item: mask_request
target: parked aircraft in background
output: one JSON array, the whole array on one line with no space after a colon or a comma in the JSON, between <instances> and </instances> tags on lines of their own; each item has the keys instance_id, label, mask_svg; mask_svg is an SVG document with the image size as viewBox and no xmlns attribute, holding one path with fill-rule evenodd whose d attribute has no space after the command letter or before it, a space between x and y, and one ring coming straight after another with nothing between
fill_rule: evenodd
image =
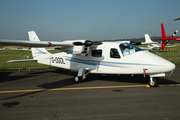
<instances>
[{"instance_id":1,"label":"parked aircraft in background","mask_svg":"<svg viewBox=\"0 0 180 120\"><path fill-rule=\"evenodd\" d=\"M156 40L161 40L160 50L164 50L164 49L166 45L169 41L170 40L180 41L180 37L174 37L175 33L176 34L176 30L175 32L172 36L173 37L166 37L166 35L163 23L162 22L161 27L162 39L152 39L153 41Z\"/></svg>"},{"instance_id":2,"label":"parked aircraft in background","mask_svg":"<svg viewBox=\"0 0 180 120\"><path fill-rule=\"evenodd\" d=\"M158 50L164 50L165 46L168 47L176 47L174 46L166 46L170 39L171 40L180 41L180 37L174 37L178 31L178 30L175 31L171 37L166 37L166 35L163 23L162 22L161 27L162 39L151 39L148 34L145 34L145 42L141 42L129 41L119 41L121 42L130 43L128 44L137 45L147 45L147 48L143 47L140 48L154 50L160 49ZM161 41L160 45L159 42L153 42L156 40L161 40Z\"/></svg>"},{"instance_id":3,"label":"parked aircraft in background","mask_svg":"<svg viewBox=\"0 0 180 120\"><path fill-rule=\"evenodd\" d=\"M157 42L153 42L150 38L148 34L145 34L145 42L143 42L148 44L147 47L141 47L141 48L149 50L157 50L161 49L161 44ZM166 48L169 47L167 48L172 47L176 47L176 45L172 45L174 46L165 46Z\"/></svg>"},{"instance_id":4,"label":"parked aircraft in background","mask_svg":"<svg viewBox=\"0 0 180 120\"><path fill-rule=\"evenodd\" d=\"M3 50L7 48L4 48L1 44L0 46L0 50Z\"/></svg>"},{"instance_id":5,"label":"parked aircraft in background","mask_svg":"<svg viewBox=\"0 0 180 120\"><path fill-rule=\"evenodd\" d=\"M80 82L86 78L89 73L102 74L141 74L145 76L149 75L150 78L149 83L150 86L154 87L158 85L156 77L161 77L170 76L174 69L175 69L175 65L169 61L166 60L154 54L144 50L131 44L123 42L94 42L87 40L72 40L61 42L54 42L40 41L38 37L34 31L28 32L30 41L20 40L0 40L0 44L5 45L11 45L20 46L33 47L31 48L33 59L17 60L12 60L7 62L21 62L34 61L38 63L52 66L72 70L77 71L77 75L73 78L75 82ZM44 47L54 47L64 52L53 54L49 53Z\"/></svg>"}]
</instances>

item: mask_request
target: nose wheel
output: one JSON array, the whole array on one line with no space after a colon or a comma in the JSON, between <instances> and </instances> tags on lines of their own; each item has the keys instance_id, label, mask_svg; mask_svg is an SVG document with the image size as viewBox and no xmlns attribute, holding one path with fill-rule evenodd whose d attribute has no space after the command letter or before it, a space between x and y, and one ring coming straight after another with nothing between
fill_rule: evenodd
<instances>
[{"instance_id":1,"label":"nose wheel","mask_svg":"<svg viewBox=\"0 0 180 120\"><path fill-rule=\"evenodd\" d=\"M156 78L152 77L150 77L149 83L150 87L157 87L158 86L158 82L157 82Z\"/></svg>"}]
</instances>

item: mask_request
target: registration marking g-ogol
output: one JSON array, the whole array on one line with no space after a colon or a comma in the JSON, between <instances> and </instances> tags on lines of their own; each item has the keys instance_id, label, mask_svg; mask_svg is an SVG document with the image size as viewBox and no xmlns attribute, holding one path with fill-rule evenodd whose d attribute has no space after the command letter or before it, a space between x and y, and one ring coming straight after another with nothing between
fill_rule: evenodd
<instances>
[{"instance_id":1,"label":"registration marking g-ogol","mask_svg":"<svg viewBox=\"0 0 180 120\"><path fill-rule=\"evenodd\" d=\"M148 85L129 85L125 86L105 86L91 87L84 87L70 88L63 88L49 89L41 89L27 90L19 90L5 91L0 91L0 94L7 93L15 93L26 92L30 92L45 91L58 91L73 90L81 90L85 89L83 90L90 89L98 89L113 88L121 88L125 87L123 88L130 87L145 87ZM166 85L158 85L161 86L180 86L180 84L168 84Z\"/></svg>"}]
</instances>

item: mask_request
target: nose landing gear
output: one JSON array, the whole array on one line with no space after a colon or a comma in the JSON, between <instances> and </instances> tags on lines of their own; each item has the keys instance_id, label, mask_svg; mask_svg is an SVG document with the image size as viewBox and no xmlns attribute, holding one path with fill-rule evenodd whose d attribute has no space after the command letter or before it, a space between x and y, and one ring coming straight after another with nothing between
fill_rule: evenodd
<instances>
[{"instance_id":1,"label":"nose landing gear","mask_svg":"<svg viewBox=\"0 0 180 120\"><path fill-rule=\"evenodd\" d=\"M150 77L149 83L150 87L157 87L158 86L158 82L157 82L156 78L152 77Z\"/></svg>"}]
</instances>

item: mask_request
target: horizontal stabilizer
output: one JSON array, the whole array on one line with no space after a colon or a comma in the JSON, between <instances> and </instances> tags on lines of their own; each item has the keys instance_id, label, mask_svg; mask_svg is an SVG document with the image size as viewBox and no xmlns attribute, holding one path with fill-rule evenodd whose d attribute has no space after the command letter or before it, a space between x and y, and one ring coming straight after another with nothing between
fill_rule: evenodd
<instances>
[{"instance_id":1,"label":"horizontal stabilizer","mask_svg":"<svg viewBox=\"0 0 180 120\"><path fill-rule=\"evenodd\" d=\"M22 60L13 60L7 61L8 63L19 62L28 62L33 61L37 62L37 60L35 59L26 59Z\"/></svg>"}]
</instances>

